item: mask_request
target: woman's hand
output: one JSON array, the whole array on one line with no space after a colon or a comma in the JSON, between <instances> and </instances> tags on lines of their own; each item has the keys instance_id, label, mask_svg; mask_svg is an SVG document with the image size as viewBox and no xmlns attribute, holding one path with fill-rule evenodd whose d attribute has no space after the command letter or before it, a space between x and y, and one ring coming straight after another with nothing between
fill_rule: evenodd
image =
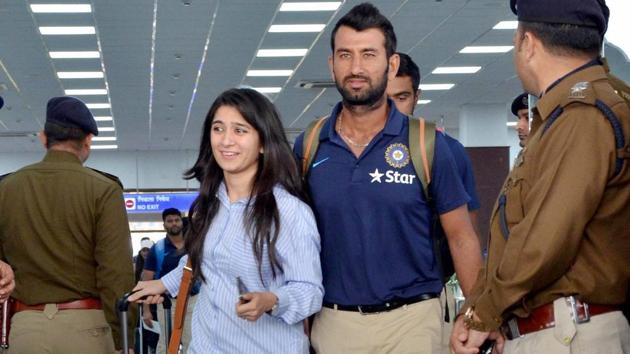
<instances>
[{"instance_id":1,"label":"woman's hand","mask_svg":"<svg viewBox=\"0 0 630 354\"><path fill-rule=\"evenodd\" d=\"M161 295L167 291L164 285L161 280L152 280L150 281L140 281L133 290L134 293L129 297L127 301L132 302L150 304L162 303L164 299Z\"/></svg>"},{"instance_id":2,"label":"woman's hand","mask_svg":"<svg viewBox=\"0 0 630 354\"><path fill-rule=\"evenodd\" d=\"M240 299L235 306L238 317L254 322L266 312L271 310L278 300L277 296L270 292L253 292L251 293L246 293L240 296Z\"/></svg>"}]
</instances>

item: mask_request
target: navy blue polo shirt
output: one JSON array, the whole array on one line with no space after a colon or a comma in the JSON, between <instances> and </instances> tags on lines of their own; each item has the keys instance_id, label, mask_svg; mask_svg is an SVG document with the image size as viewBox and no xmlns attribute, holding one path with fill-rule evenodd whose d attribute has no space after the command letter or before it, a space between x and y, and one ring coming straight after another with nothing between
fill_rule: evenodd
<instances>
[{"instance_id":1,"label":"navy blue polo shirt","mask_svg":"<svg viewBox=\"0 0 630 354\"><path fill-rule=\"evenodd\" d=\"M397 110L392 100L388 100L390 112L385 127L370 143L358 159L333 128L342 104L337 104L322 129L319 148L309 170L308 185L322 243L321 258L325 291L324 302L346 305L359 305L380 304L394 298L410 298L425 293L440 293L442 286L439 271L433 254L430 230L432 213L423 195L422 188L409 157L408 140L408 118ZM455 163L442 134L436 134L435 149L430 188L438 213L445 213L465 204L469 201L456 169ZM301 160L303 133L296 141L294 148L297 157Z\"/></svg>"},{"instance_id":2,"label":"navy blue polo shirt","mask_svg":"<svg viewBox=\"0 0 630 354\"><path fill-rule=\"evenodd\" d=\"M468 205L468 210L472 211L480 209L480 204L476 190L475 180L471 161L463 145L457 140L447 134L443 134L446 139L447 144L453 156L462 182L467 193L471 199Z\"/></svg>"},{"instance_id":3,"label":"navy blue polo shirt","mask_svg":"<svg viewBox=\"0 0 630 354\"><path fill-rule=\"evenodd\" d=\"M162 262L161 268L159 273L157 272L158 266L158 261L156 253L156 247L157 243L152 246L145 262L144 269L155 272L154 279L160 279L163 275L168 273L172 270L177 267L179 260L185 253L178 253L177 249L167 236L164 239L165 242L164 247L164 256Z\"/></svg>"}]
</instances>

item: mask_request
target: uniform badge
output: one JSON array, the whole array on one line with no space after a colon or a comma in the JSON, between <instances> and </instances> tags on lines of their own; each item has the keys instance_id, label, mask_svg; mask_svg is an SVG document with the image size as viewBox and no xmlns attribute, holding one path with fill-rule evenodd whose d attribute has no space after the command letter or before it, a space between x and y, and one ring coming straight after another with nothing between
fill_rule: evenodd
<instances>
[{"instance_id":1,"label":"uniform badge","mask_svg":"<svg viewBox=\"0 0 630 354\"><path fill-rule=\"evenodd\" d=\"M589 88L589 82L578 82L570 89L570 93L569 98L582 99L586 98L585 92L583 92Z\"/></svg>"},{"instance_id":2,"label":"uniform badge","mask_svg":"<svg viewBox=\"0 0 630 354\"><path fill-rule=\"evenodd\" d=\"M385 158L387 163L391 166L395 168L403 168L409 163L410 155L408 148L403 144L399 143L395 143L388 146L385 152Z\"/></svg>"}]
</instances>

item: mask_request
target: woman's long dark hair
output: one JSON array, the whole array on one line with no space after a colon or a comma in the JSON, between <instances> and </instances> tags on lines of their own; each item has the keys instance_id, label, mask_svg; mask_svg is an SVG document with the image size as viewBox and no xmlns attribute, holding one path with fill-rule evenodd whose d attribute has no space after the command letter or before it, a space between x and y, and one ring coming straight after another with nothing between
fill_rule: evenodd
<instances>
[{"instance_id":1,"label":"woman's long dark hair","mask_svg":"<svg viewBox=\"0 0 630 354\"><path fill-rule=\"evenodd\" d=\"M274 185L280 185L289 193L305 201L296 161L285 135L279 115L272 103L264 96L255 90L242 88L226 90L213 103L204 121L198 159L192 168L185 172L184 177L188 179L197 179L200 184L199 195L191 206L189 213L190 219L190 227L185 238L185 246L192 264L194 278L205 280L201 268L205 236L220 206L216 194L224 178L223 171L212 154L211 143L211 127L215 114L220 107L227 106L236 109L251 126L258 132L264 153L259 156L258 167L247 208L245 226L252 238L253 252L258 265L259 274L262 280L262 266L263 250L266 245L273 275L283 270L276 256L275 245L279 234L280 217L273 191Z\"/></svg>"}]
</instances>

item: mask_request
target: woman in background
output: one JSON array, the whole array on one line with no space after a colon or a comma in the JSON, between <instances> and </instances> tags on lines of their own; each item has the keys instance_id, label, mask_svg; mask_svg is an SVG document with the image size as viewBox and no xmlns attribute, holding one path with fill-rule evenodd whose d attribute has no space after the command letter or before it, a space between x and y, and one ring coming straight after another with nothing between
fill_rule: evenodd
<instances>
[{"instance_id":1,"label":"woman in background","mask_svg":"<svg viewBox=\"0 0 630 354\"><path fill-rule=\"evenodd\" d=\"M285 136L279 116L271 102L261 94L251 89L231 89L221 94L214 102L205 119L197 162L186 174L187 179L196 178L200 184L199 195L191 207L190 231L186 236L186 248L192 262L193 276L204 281L193 315L192 338L188 353L308 353L308 339L304 333L302 321L321 309L323 290L319 253L320 242L313 214L305 203L297 165ZM179 267L159 280L138 283L131 301L150 295L145 301L158 303L160 294L167 291L173 296L177 293L185 261L182 257Z\"/></svg>"}]
</instances>

